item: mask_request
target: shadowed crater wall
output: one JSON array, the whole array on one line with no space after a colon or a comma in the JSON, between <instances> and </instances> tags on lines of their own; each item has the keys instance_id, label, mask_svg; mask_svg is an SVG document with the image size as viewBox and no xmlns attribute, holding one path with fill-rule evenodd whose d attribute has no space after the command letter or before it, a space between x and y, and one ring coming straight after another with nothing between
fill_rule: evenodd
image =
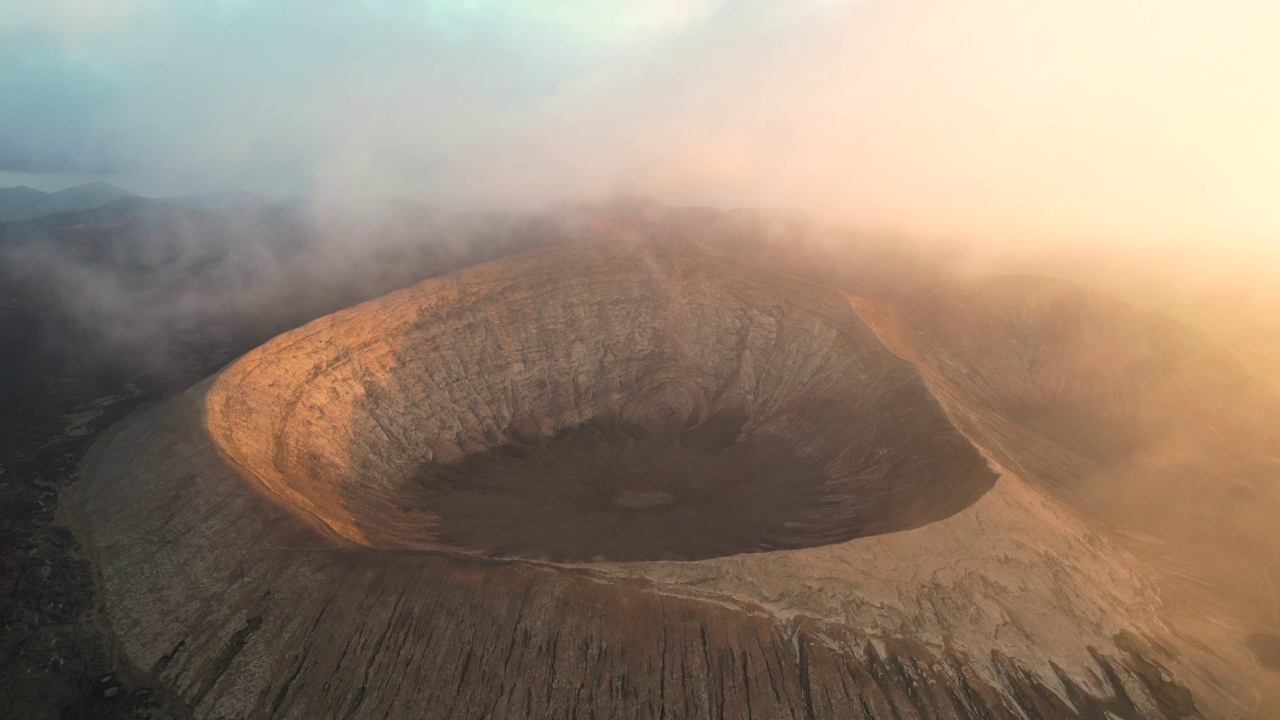
<instances>
[{"instance_id":1,"label":"shadowed crater wall","mask_svg":"<svg viewBox=\"0 0 1280 720\"><path fill-rule=\"evenodd\" d=\"M214 441L245 477L291 511L356 544L393 549L434 549L561 562L697 559L747 552L808 547L917 527L952 515L975 501L995 480L984 461L947 419L912 365L887 352L840 292L717 258L667 247L568 246L529 254L434 279L306 325L251 352L224 372L207 396L204 421Z\"/></svg>"}]
</instances>

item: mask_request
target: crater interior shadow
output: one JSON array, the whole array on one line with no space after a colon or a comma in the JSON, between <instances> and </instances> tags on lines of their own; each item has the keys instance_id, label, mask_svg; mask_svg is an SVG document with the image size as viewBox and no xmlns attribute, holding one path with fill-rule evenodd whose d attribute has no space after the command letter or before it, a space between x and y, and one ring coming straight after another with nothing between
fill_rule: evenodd
<instances>
[{"instance_id":1,"label":"crater interior shadow","mask_svg":"<svg viewBox=\"0 0 1280 720\"><path fill-rule=\"evenodd\" d=\"M635 423L605 416L549 437L515 428L508 432L512 441L448 464L427 463L415 479L422 493L403 510L423 510L438 519L437 534L442 542L490 556L533 558L558 562L692 560L736 554L822 545L866 535L912 528L953 513L990 487L989 478L973 474L971 483L925 501L903 502L875 489L874 485L892 485L897 478L881 477L867 483L866 502L841 507L832 479L820 464L805 460L785 441L772 435L739 434L748 416L743 408L728 408L695 425L666 422ZM955 457L961 467L967 458Z\"/></svg>"}]
</instances>

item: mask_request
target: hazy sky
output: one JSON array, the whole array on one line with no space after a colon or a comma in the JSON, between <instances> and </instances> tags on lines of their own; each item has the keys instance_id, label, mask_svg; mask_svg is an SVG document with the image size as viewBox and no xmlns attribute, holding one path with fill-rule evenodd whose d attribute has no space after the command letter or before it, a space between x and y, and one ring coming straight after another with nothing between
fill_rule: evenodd
<instances>
[{"instance_id":1,"label":"hazy sky","mask_svg":"<svg viewBox=\"0 0 1280 720\"><path fill-rule=\"evenodd\" d=\"M234 187L277 194L393 193L445 204L501 205L634 192L680 202L801 207L875 227L913 232L1007 239L1035 237L1215 242L1255 248L1280 245L1280 4L1272 1L1084 0L810 0L764 1L420 0L4 0L0 23L0 183L55 187L73 178L104 176L150 194Z\"/></svg>"}]
</instances>

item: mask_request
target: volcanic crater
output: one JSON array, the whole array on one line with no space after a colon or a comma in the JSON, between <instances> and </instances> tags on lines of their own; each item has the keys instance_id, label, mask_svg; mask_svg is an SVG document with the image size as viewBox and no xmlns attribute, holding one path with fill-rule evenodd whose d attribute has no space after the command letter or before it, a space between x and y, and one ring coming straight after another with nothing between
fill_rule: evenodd
<instances>
[{"instance_id":1,"label":"volcanic crater","mask_svg":"<svg viewBox=\"0 0 1280 720\"><path fill-rule=\"evenodd\" d=\"M230 367L213 387L206 404L206 424L215 441L244 475L287 507L352 543L386 549L436 550L557 562L691 560L741 553L809 547L917 527L959 512L991 487L996 475L948 420L911 365L887 352L840 292L733 262L666 248L637 263L635 255L582 247L534 257L517 266L483 266L405 290L271 342Z\"/></svg>"},{"instance_id":2,"label":"volcanic crater","mask_svg":"<svg viewBox=\"0 0 1280 720\"><path fill-rule=\"evenodd\" d=\"M527 253L433 278L280 335L182 394L119 424L97 443L62 502L97 574L107 619L133 663L172 687L197 717L511 717L1079 718L1238 718L1258 678L1242 644L1193 616L1172 627L1153 572L1054 493L1068 483L1047 481L1088 465L991 409L991 389L970 397L962 383L994 374L990 354L963 355L903 319L898 308L671 243L599 240ZM958 318L989 331L991 311Z\"/></svg>"}]
</instances>

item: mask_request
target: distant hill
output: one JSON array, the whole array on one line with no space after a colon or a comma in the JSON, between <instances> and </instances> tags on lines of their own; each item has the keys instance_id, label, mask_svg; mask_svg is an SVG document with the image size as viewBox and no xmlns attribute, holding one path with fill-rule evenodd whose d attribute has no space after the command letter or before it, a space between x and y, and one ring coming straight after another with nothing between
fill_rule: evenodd
<instances>
[{"instance_id":1,"label":"distant hill","mask_svg":"<svg viewBox=\"0 0 1280 720\"><path fill-rule=\"evenodd\" d=\"M50 193L25 186L0 188L0 222L25 221L56 213L84 211L100 207L121 198L134 197L133 193L106 182L93 182Z\"/></svg>"},{"instance_id":2,"label":"distant hill","mask_svg":"<svg viewBox=\"0 0 1280 720\"><path fill-rule=\"evenodd\" d=\"M274 203L272 199L260 194L238 190L228 190L182 196L171 197L166 199L198 210L215 211L240 210L250 208L259 208Z\"/></svg>"}]
</instances>

